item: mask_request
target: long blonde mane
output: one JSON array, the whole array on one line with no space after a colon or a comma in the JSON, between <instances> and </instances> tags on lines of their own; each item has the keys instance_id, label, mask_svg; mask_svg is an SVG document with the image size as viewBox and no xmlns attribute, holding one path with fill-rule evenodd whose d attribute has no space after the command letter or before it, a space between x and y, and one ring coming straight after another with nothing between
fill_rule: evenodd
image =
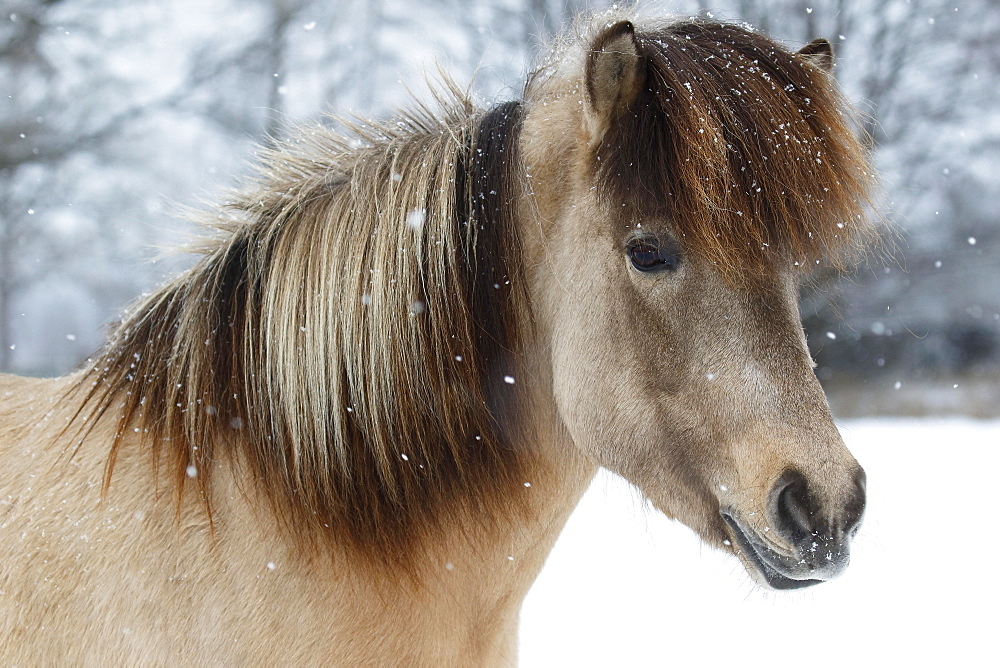
<instances>
[{"instance_id":1,"label":"long blonde mane","mask_svg":"<svg viewBox=\"0 0 1000 668\"><path fill-rule=\"evenodd\" d=\"M224 233L195 267L157 290L128 313L80 385L88 397L88 423L110 414L119 430L104 477L107 486L123 435L134 430L148 434L155 460L168 471L178 492L193 480L211 508L210 478L216 458L228 457L249 471L280 515L307 535L336 534L338 541L401 556L416 532L434 523L441 509L459 499L488 499L490 489L516 484L518 461L499 427L510 428L511 377L517 349L511 300L518 287L514 230L500 201L509 201L521 107L511 103L486 114L456 96L437 114L422 107L383 124L356 125L346 138L320 125L306 128L266 155L260 177L228 202L221 217L207 222Z\"/></svg>"}]
</instances>

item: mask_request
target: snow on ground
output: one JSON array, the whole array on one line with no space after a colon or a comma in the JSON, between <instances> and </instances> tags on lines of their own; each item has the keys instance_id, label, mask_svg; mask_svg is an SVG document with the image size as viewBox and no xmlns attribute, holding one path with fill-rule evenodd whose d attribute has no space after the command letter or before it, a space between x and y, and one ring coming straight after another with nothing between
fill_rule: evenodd
<instances>
[{"instance_id":1,"label":"snow on ground","mask_svg":"<svg viewBox=\"0 0 1000 668\"><path fill-rule=\"evenodd\" d=\"M601 473L574 513L524 606L521 624L521 666L772 666L996 665L995 635L1000 618L996 560L1000 554L995 497L1000 466L1000 423L963 420L868 420L846 422L841 429L847 444L868 472L868 507L865 524L854 545L851 566L840 579L795 593L765 592L753 585L737 559L700 545L693 532L647 508L633 488L611 474Z\"/></svg>"}]
</instances>

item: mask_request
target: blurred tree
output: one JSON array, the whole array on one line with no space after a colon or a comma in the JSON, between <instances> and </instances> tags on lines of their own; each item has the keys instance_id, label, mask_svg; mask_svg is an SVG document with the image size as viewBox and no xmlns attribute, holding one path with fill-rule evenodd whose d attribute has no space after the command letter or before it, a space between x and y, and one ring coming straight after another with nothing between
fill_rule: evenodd
<instances>
[{"instance_id":1,"label":"blurred tree","mask_svg":"<svg viewBox=\"0 0 1000 668\"><path fill-rule=\"evenodd\" d=\"M98 344L95 323L106 320L133 294L159 278L162 265L139 265L139 249L150 244L173 245L181 228L163 202L190 203L199 190L227 185L251 151L290 119L317 118L326 109L375 117L406 101L408 88L422 96L421 73L434 74L433 58L446 56L443 69L462 85L475 76L473 90L488 104L518 94L524 71L538 49L576 13L606 7L604 0L446 0L334 3L317 0L163 0L154 4L117 0L7 0L0 25L0 369L60 373ZM804 295L803 312L824 373L888 368L910 362L989 367L991 341L1000 341L1000 294L992 287L1000 278L996 161L1000 130L994 92L1000 73L1000 5L993 0L883 0L675 0L676 10L748 22L796 47L818 36L829 37L838 51L837 77L866 115L863 126L872 135L884 181L884 208L906 233L894 265L878 257L848 283L821 276ZM883 337L893 351L916 348L905 354L888 353L871 338Z\"/></svg>"},{"instance_id":2,"label":"blurred tree","mask_svg":"<svg viewBox=\"0 0 1000 668\"><path fill-rule=\"evenodd\" d=\"M153 245L175 245L180 228L164 202L188 203L208 179L223 186L252 147L277 134L285 119L285 84L290 70L297 68L294 32L305 33L301 13L324 3L301 0L261 0L240 10L219 2L208 8L183 0L156 5L118 0L17 0L0 20L0 80L5 104L0 109L0 370L40 373L62 373L99 345L97 324L106 320L139 290L156 281L160 273L142 259Z\"/></svg>"},{"instance_id":3,"label":"blurred tree","mask_svg":"<svg viewBox=\"0 0 1000 668\"><path fill-rule=\"evenodd\" d=\"M65 75L65 68L88 68L100 62L93 47L98 41L95 26L82 14L62 11L68 4L59 0L19 0L11 5L0 30L0 80L4 82L5 104L0 120L0 369L8 368L14 345L12 341L13 306L17 298L30 286L64 266L75 249L61 244L51 216L34 216L33 195L42 184L44 171L102 143L117 133L122 123L140 113L139 105L113 105L101 95L114 99L122 82L108 71L98 70L94 81L75 81Z\"/></svg>"},{"instance_id":4,"label":"blurred tree","mask_svg":"<svg viewBox=\"0 0 1000 668\"><path fill-rule=\"evenodd\" d=\"M156 52L144 51L142 61L132 61L165 14L152 7L136 7L127 2L100 3L93 0L19 0L6 8L0 27L0 71L5 103L0 110L0 369L53 373L77 362L100 341L95 322L105 319L141 286L147 286L155 276L136 251L155 241L151 219L167 217L154 203L180 179L173 166L149 159L148 140L139 129L166 111L182 111L190 85L167 76L148 76L157 69ZM15 314L44 314L50 326L58 319L61 333ZM172 153L177 147L161 141Z\"/></svg>"}]
</instances>

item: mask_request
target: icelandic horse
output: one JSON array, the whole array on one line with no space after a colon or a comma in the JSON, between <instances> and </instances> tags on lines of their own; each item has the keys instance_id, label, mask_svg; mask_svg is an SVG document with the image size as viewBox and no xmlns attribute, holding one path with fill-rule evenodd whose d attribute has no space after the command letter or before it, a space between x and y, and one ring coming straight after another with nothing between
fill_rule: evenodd
<instances>
[{"instance_id":1,"label":"icelandic horse","mask_svg":"<svg viewBox=\"0 0 1000 668\"><path fill-rule=\"evenodd\" d=\"M692 528L708 545L734 552L760 584L781 590L827 581L842 572L865 506L865 473L842 443L815 375L797 309L799 280L810 267L843 264L866 240L865 210L873 181L869 158L831 74L831 46L820 39L795 53L744 27L700 19L645 22L604 18L557 45L547 62L530 76L522 99L482 111L455 90L388 123L356 124L345 137L319 124L299 130L265 157L259 176L202 221L212 230L195 265L129 308L103 348L80 371L56 380L0 376L0 653L4 664L189 664L479 665L516 663L519 606L573 508L600 466L626 477L658 509Z\"/></svg>"}]
</instances>

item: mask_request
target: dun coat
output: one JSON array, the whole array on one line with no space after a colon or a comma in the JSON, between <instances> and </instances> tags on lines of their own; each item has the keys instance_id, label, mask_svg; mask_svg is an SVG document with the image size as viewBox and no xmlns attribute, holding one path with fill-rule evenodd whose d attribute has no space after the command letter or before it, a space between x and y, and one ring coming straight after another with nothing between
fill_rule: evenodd
<instances>
[{"instance_id":1,"label":"dun coat","mask_svg":"<svg viewBox=\"0 0 1000 668\"><path fill-rule=\"evenodd\" d=\"M319 125L301 128L264 158L259 177L202 221L213 231L194 267L132 306L100 352L77 373L53 381L0 376L0 655L5 663L140 663L467 665L514 663L519 605L573 507L600 465L626 476L660 509L696 530L709 545L735 552L762 585L786 589L828 580L842 571L864 508L864 473L842 444L812 369L797 311L798 277L817 264L838 264L867 239L863 213L873 178L847 106L833 84L830 45L820 40L795 53L744 27L703 21L610 20L605 16L579 27L529 79L523 99L483 111L453 89L442 94L439 109L416 108L389 123L357 126L348 138Z\"/></svg>"}]
</instances>

